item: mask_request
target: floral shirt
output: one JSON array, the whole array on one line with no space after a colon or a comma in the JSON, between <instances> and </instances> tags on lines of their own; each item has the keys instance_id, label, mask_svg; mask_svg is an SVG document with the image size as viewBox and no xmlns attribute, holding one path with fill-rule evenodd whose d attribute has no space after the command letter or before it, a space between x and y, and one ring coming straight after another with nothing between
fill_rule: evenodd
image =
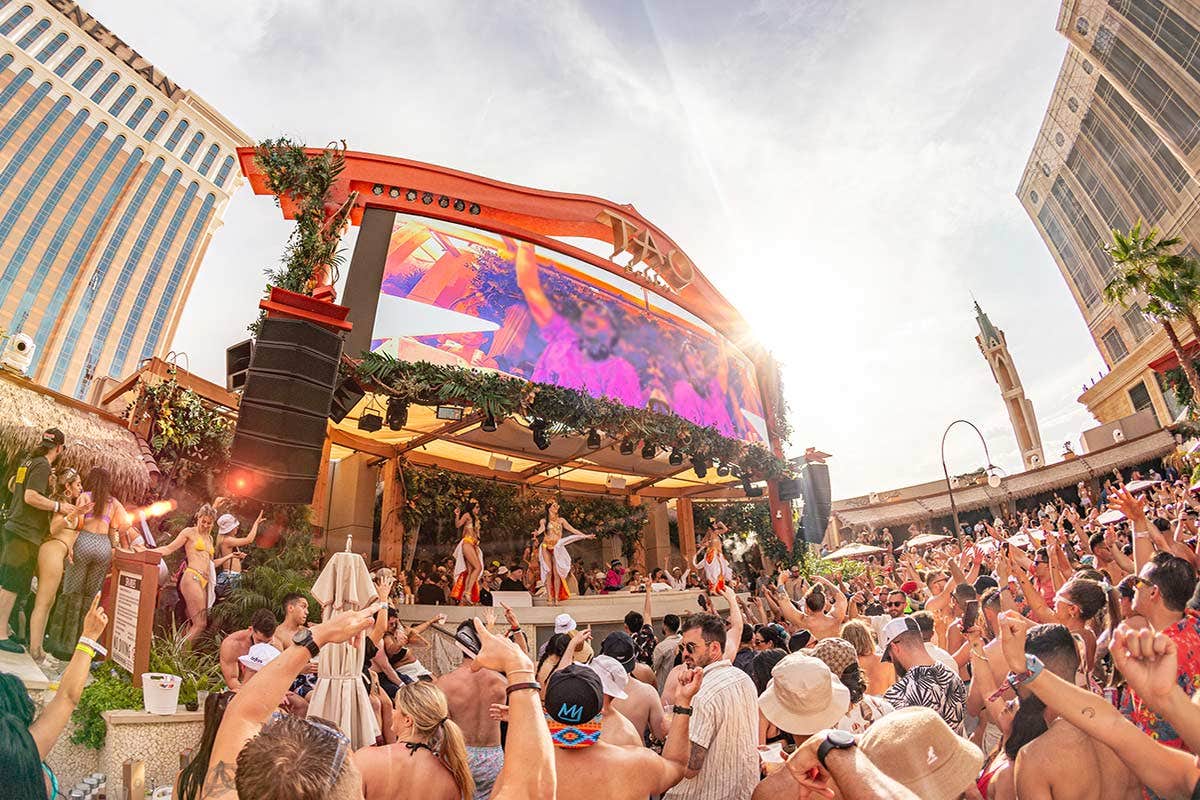
<instances>
[{"instance_id":1,"label":"floral shirt","mask_svg":"<svg viewBox=\"0 0 1200 800\"><path fill-rule=\"evenodd\" d=\"M880 697L869 695L864 695L859 703L855 704L851 708L834 727L839 730L846 731L857 735L866 732L870 726L884 716L896 710L891 703Z\"/></svg>"},{"instance_id":2,"label":"floral shirt","mask_svg":"<svg viewBox=\"0 0 1200 800\"><path fill-rule=\"evenodd\" d=\"M957 674L953 673L940 663L929 665L919 665L911 669L885 692L883 698L897 709L913 706L924 706L937 712L952 730L963 735L963 719L967 692L964 684Z\"/></svg>"},{"instance_id":3,"label":"floral shirt","mask_svg":"<svg viewBox=\"0 0 1200 800\"><path fill-rule=\"evenodd\" d=\"M1178 654L1178 672L1177 683L1188 696L1192 695L1200 684L1200 615L1189 609L1182 620L1161 632L1174 641ZM1151 709L1131 690L1122 710L1131 721L1157 741L1174 748L1190 751L1179 735L1167 721Z\"/></svg>"}]
</instances>

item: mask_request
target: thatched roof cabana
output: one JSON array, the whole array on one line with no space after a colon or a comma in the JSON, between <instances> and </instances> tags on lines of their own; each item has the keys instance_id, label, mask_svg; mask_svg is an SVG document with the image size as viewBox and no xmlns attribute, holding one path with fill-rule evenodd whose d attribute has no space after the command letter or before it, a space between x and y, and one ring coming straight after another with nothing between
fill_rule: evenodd
<instances>
[{"instance_id":1,"label":"thatched roof cabana","mask_svg":"<svg viewBox=\"0 0 1200 800\"><path fill-rule=\"evenodd\" d=\"M92 467L103 467L112 474L114 493L126 502L139 503L148 499L152 488L152 474L157 468L122 419L82 402L50 390L16 374L0 369L0 461L7 467L35 446L45 428L56 427L63 431L68 447L60 463L77 469L85 476Z\"/></svg>"}]
</instances>

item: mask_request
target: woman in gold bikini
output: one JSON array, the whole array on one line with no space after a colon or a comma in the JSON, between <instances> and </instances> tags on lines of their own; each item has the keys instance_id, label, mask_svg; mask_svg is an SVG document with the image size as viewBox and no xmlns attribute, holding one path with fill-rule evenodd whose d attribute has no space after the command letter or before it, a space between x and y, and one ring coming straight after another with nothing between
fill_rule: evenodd
<instances>
[{"instance_id":1,"label":"woman in gold bikini","mask_svg":"<svg viewBox=\"0 0 1200 800\"><path fill-rule=\"evenodd\" d=\"M480 600L479 580L482 573L483 555L479 545L480 537L480 509L478 500L472 499L466 513L461 513L461 507L455 507L455 523L461 534L461 539L455 550L455 570L451 598L460 605L478 604Z\"/></svg>"},{"instance_id":2,"label":"woman in gold bikini","mask_svg":"<svg viewBox=\"0 0 1200 800\"><path fill-rule=\"evenodd\" d=\"M36 662L44 658L43 643L48 618L62 581L66 562L73 550L83 515L91 510L90 506L78 508L75 514L56 514L52 517L49 536L39 547L37 568L38 586L33 610L30 617L29 654ZM55 481L56 490L51 499L72 504L83 493L82 480L74 468L67 468L57 474Z\"/></svg>"},{"instance_id":3,"label":"woman in gold bikini","mask_svg":"<svg viewBox=\"0 0 1200 800\"><path fill-rule=\"evenodd\" d=\"M536 549L540 572L551 605L557 605L558 601L569 599L570 592L565 581L570 574L572 558L566 546L576 541L587 539L596 539L594 535L581 533L558 515L559 504L553 499L546 507L546 512L533 536L535 546L538 535L544 535L541 543ZM564 529L573 535L564 537Z\"/></svg>"},{"instance_id":4,"label":"woman in gold bikini","mask_svg":"<svg viewBox=\"0 0 1200 800\"><path fill-rule=\"evenodd\" d=\"M228 555L214 561L215 549L213 539L213 529L218 515L211 504L204 504L196 512L194 525L184 529L169 544L148 550L164 557L183 547L185 557L184 565L178 579L178 587L186 606L189 626L184 637L187 642L201 634L206 629L208 610L214 598L215 565L233 557Z\"/></svg>"}]
</instances>

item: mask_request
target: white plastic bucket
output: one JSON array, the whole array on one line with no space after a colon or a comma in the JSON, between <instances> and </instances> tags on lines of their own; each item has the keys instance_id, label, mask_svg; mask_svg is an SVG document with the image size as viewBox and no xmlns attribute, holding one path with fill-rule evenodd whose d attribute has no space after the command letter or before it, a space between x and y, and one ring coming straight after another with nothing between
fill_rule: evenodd
<instances>
[{"instance_id":1,"label":"white plastic bucket","mask_svg":"<svg viewBox=\"0 0 1200 800\"><path fill-rule=\"evenodd\" d=\"M178 704L178 698L182 679L178 676L162 673L142 673L142 685L145 709L149 714L168 715L176 713Z\"/></svg>"}]
</instances>

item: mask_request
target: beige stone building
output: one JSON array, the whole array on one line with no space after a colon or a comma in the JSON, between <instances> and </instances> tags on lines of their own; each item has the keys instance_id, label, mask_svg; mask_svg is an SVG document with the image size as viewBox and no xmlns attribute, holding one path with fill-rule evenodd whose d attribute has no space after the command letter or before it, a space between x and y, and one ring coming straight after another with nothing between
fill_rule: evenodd
<instances>
[{"instance_id":1,"label":"beige stone building","mask_svg":"<svg viewBox=\"0 0 1200 800\"><path fill-rule=\"evenodd\" d=\"M36 348L30 376L39 383L77 398L92 397L106 376L120 377L133 371L144 358L166 354L203 254L232 193L241 182L235 150L251 140L194 93L178 85L72 0L0 0L0 327L32 337Z\"/></svg>"},{"instance_id":2,"label":"beige stone building","mask_svg":"<svg viewBox=\"0 0 1200 800\"><path fill-rule=\"evenodd\" d=\"M1063 0L1056 28L1070 43L1035 146L1019 183L1018 196L1058 265L1109 369L1078 398L1102 424L1150 408L1161 425L1170 422L1180 412L1160 373L1171 361L1168 338L1157 322L1146 318L1137 305L1127 310L1106 304L1101 292L1114 273L1104 248L1114 229L1127 230L1140 217L1169 236L1180 236L1193 257L1200 251L1200 219L1196 218L1200 182L1200 3L1183 0ZM1186 325L1175 326L1181 340L1190 341Z\"/></svg>"}]
</instances>

